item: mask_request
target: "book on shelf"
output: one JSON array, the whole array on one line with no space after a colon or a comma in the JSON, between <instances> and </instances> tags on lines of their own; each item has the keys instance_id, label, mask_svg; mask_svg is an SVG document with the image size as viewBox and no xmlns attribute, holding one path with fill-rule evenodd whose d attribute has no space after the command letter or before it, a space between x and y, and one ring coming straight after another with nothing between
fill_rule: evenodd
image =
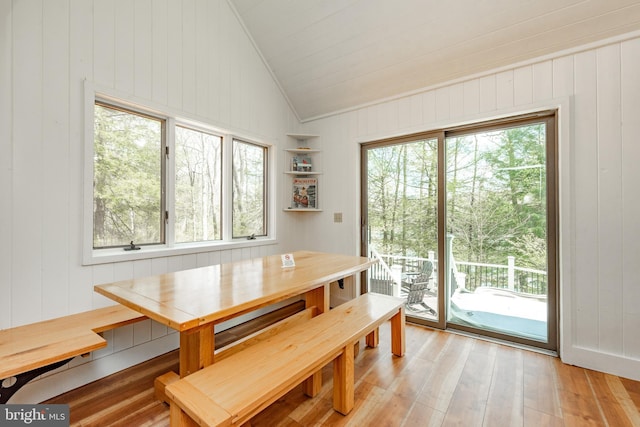
<instances>
[{"instance_id":1,"label":"book on shelf","mask_svg":"<svg viewBox=\"0 0 640 427\"><path fill-rule=\"evenodd\" d=\"M317 209L317 178L293 178L292 201L292 208L300 208Z\"/></svg>"},{"instance_id":2,"label":"book on shelf","mask_svg":"<svg viewBox=\"0 0 640 427\"><path fill-rule=\"evenodd\" d=\"M312 162L310 156L293 156L291 160L291 171L296 172L312 172Z\"/></svg>"}]
</instances>

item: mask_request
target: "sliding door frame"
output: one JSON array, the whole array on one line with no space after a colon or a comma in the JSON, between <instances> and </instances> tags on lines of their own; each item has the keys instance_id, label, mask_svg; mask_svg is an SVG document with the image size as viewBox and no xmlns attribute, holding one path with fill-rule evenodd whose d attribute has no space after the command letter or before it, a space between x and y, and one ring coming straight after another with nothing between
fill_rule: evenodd
<instances>
[{"instance_id":1,"label":"sliding door frame","mask_svg":"<svg viewBox=\"0 0 640 427\"><path fill-rule=\"evenodd\" d=\"M557 122L558 110L554 109L464 125L433 131L419 133L362 143L360 151L361 177L361 256L368 256L368 167L367 154L368 150L384 146L395 145L428 139L437 139L438 160L437 171L438 180L437 191L438 206L437 231L439 264L445 268L438 268L438 320L434 321L407 315L409 321L441 329L453 329L472 334L480 334L490 338L554 351L558 351L560 307L558 303L559 287L559 230L558 148L558 126ZM545 158L546 188L547 258L548 287L547 292L547 343L523 338L451 323L447 323L446 290L446 276L449 266L444 266L446 259L446 229L447 223L446 210L446 138L448 137L495 129L500 129L541 122L545 122L546 136ZM361 283L361 293L367 292L367 276L363 273Z\"/></svg>"},{"instance_id":2,"label":"sliding door frame","mask_svg":"<svg viewBox=\"0 0 640 427\"><path fill-rule=\"evenodd\" d=\"M369 150L385 146L399 145L424 140L437 140L437 202L440 207L445 201L446 196L443 185L446 177L446 168L439 166L444 164L445 156L444 144L445 140L445 134L443 130L419 133L399 137L389 138L361 144L360 154L361 174L361 222L361 256L368 256L369 252L368 243L368 158L367 154ZM445 299L438 297L437 320L435 321L420 317L412 316L410 312L406 314L408 320L415 323L440 329L446 329ZM437 247L439 265L444 265L445 255L445 245L440 242L445 242L446 236L446 225L445 210L438 208L437 229L438 249ZM445 276L446 270L438 267L437 272L438 295L444 295L445 289ZM365 273L361 281L362 286L361 293L367 292L367 277Z\"/></svg>"}]
</instances>

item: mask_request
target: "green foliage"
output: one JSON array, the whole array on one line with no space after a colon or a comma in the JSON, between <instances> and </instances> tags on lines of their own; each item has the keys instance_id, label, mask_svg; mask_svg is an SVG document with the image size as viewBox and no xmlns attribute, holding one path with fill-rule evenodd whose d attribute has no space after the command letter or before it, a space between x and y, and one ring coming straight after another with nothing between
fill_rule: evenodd
<instances>
[{"instance_id":1,"label":"green foliage","mask_svg":"<svg viewBox=\"0 0 640 427\"><path fill-rule=\"evenodd\" d=\"M95 110L94 167L94 247L125 246L132 240L137 244L161 242L160 223L162 217L161 200L162 193L161 164L162 121L132 114L96 104Z\"/></svg>"},{"instance_id":2,"label":"green foliage","mask_svg":"<svg viewBox=\"0 0 640 427\"><path fill-rule=\"evenodd\" d=\"M437 160L436 152L437 140L423 140L414 143L382 147L369 151L368 164L369 229L371 238L380 252L411 256L425 256L431 250L437 250Z\"/></svg>"},{"instance_id":3,"label":"green foliage","mask_svg":"<svg viewBox=\"0 0 640 427\"><path fill-rule=\"evenodd\" d=\"M446 169L447 231L455 236L453 251L456 259L481 263L506 264L507 256L517 256L517 265L546 271L546 180L545 127L543 123L446 138ZM437 253L437 140L421 141L380 147L368 150L368 212L370 244L382 253L406 256L426 257L429 250Z\"/></svg>"}]
</instances>

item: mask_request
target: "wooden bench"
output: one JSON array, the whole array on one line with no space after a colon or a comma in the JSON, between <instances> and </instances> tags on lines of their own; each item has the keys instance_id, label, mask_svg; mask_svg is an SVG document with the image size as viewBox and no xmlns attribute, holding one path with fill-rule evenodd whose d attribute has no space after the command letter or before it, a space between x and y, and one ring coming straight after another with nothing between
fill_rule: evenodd
<instances>
[{"instance_id":1,"label":"wooden bench","mask_svg":"<svg viewBox=\"0 0 640 427\"><path fill-rule=\"evenodd\" d=\"M264 327L264 322L259 322L262 316L249 322L257 323L249 328L252 332L239 336L232 332L228 335L227 331L216 334L216 349L214 352L214 360L218 362L240 351L267 339L287 329L300 324L308 320L317 315L317 308L314 306L306 309L303 308L282 318L282 313L287 313L284 309L278 316L279 320ZM165 388L170 384L179 381L180 377L176 372L170 371L155 379L154 383L155 395L158 400L168 403L171 403L165 392ZM218 348L219 341L222 345ZM312 381L309 386L313 386ZM238 328L244 327L240 325Z\"/></svg>"},{"instance_id":2,"label":"wooden bench","mask_svg":"<svg viewBox=\"0 0 640 427\"><path fill-rule=\"evenodd\" d=\"M169 384L165 390L171 404L171 426L218 426L241 425L299 384L311 377L316 377L327 363L334 361L333 402L334 409L343 414L350 412L354 404L354 344L365 335L367 345L374 347L378 345L378 327L387 320L391 320L391 348L394 355L403 356L405 351L404 328L404 300L377 294L365 294L303 323L285 329L267 339L245 348L240 351L201 370ZM320 391L318 387L306 387L306 394L315 395Z\"/></svg>"},{"instance_id":3,"label":"wooden bench","mask_svg":"<svg viewBox=\"0 0 640 427\"><path fill-rule=\"evenodd\" d=\"M106 340L99 333L146 319L147 317L121 305L116 305L8 329L0 330L0 379L3 383L0 389L0 404L4 404L21 387L39 375L64 365L76 356L83 355L107 346Z\"/></svg>"}]
</instances>

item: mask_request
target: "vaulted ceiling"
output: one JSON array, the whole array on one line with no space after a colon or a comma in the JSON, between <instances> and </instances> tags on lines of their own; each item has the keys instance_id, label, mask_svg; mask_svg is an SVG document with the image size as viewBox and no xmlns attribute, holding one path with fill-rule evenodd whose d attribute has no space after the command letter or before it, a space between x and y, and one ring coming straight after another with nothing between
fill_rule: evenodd
<instances>
[{"instance_id":1,"label":"vaulted ceiling","mask_svg":"<svg viewBox=\"0 0 640 427\"><path fill-rule=\"evenodd\" d=\"M640 29L640 1L620 0L229 0L299 117L306 120L408 93L454 79L475 74Z\"/></svg>"}]
</instances>

